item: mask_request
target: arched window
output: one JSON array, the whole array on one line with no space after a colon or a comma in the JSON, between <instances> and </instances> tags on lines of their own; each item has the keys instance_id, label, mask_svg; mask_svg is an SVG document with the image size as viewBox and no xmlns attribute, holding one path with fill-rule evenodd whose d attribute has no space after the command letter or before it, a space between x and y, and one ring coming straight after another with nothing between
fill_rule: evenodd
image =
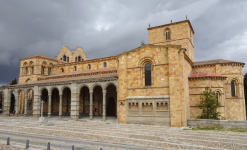
<instances>
[{"instance_id":1,"label":"arched window","mask_svg":"<svg viewBox=\"0 0 247 150\"><path fill-rule=\"evenodd\" d=\"M104 63L104 68L106 68L107 67L107 63L105 61Z\"/></svg>"},{"instance_id":2,"label":"arched window","mask_svg":"<svg viewBox=\"0 0 247 150\"><path fill-rule=\"evenodd\" d=\"M231 84L231 91L232 97L236 96L236 86L234 81L232 81Z\"/></svg>"},{"instance_id":3,"label":"arched window","mask_svg":"<svg viewBox=\"0 0 247 150\"><path fill-rule=\"evenodd\" d=\"M89 71L91 68L91 64L89 64L88 67Z\"/></svg>"},{"instance_id":4,"label":"arched window","mask_svg":"<svg viewBox=\"0 0 247 150\"><path fill-rule=\"evenodd\" d=\"M67 62L69 62L69 57L67 57Z\"/></svg>"},{"instance_id":5,"label":"arched window","mask_svg":"<svg viewBox=\"0 0 247 150\"><path fill-rule=\"evenodd\" d=\"M170 32L167 28L166 33L166 40L169 40L170 38Z\"/></svg>"},{"instance_id":6,"label":"arched window","mask_svg":"<svg viewBox=\"0 0 247 150\"><path fill-rule=\"evenodd\" d=\"M150 86L151 84L151 64L147 63L145 66L145 86Z\"/></svg>"},{"instance_id":7,"label":"arched window","mask_svg":"<svg viewBox=\"0 0 247 150\"><path fill-rule=\"evenodd\" d=\"M63 67L61 70L62 74L64 71Z\"/></svg>"},{"instance_id":8,"label":"arched window","mask_svg":"<svg viewBox=\"0 0 247 150\"><path fill-rule=\"evenodd\" d=\"M28 75L28 67L26 67L26 75Z\"/></svg>"},{"instance_id":9,"label":"arched window","mask_svg":"<svg viewBox=\"0 0 247 150\"><path fill-rule=\"evenodd\" d=\"M75 65L74 67L74 71L77 71L77 67Z\"/></svg>"},{"instance_id":10,"label":"arched window","mask_svg":"<svg viewBox=\"0 0 247 150\"><path fill-rule=\"evenodd\" d=\"M220 93L218 92L216 92L217 103L219 103L220 99Z\"/></svg>"},{"instance_id":11,"label":"arched window","mask_svg":"<svg viewBox=\"0 0 247 150\"><path fill-rule=\"evenodd\" d=\"M81 61L81 56L78 56L78 61Z\"/></svg>"},{"instance_id":12,"label":"arched window","mask_svg":"<svg viewBox=\"0 0 247 150\"><path fill-rule=\"evenodd\" d=\"M77 57L75 57L75 61L77 62Z\"/></svg>"}]
</instances>

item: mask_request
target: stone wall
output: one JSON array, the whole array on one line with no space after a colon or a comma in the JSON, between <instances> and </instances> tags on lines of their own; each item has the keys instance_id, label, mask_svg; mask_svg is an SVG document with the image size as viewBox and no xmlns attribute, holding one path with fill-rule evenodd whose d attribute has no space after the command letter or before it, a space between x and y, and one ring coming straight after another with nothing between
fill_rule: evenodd
<instances>
[{"instance_id":1,"label":"stone wall","mask_svg":"<svg viewBox=\"0 0 247 150\"><path fill-rule=\"evenodd\" d=\"M247 121L240 121L224 120L219 120L203 119L197 119L199 120L192 119L188 119L188 126L192 126L207 127L216 127L233 128L247 128Z\"/></svg>"}]
</instances>

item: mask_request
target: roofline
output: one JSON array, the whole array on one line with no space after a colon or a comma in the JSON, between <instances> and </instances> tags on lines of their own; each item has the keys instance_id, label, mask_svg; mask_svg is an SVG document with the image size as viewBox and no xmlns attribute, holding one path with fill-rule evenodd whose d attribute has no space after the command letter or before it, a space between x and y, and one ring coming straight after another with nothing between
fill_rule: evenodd
<instances>
[{"instance_id":1,"label":"roofline","mask_svg":"<svg viewBox=\"0 0 247 150\"><path fill-rule=\"evenodd\" d=\"M151 30L157 28L159 28L172 25L183 23L188 22L189 25L194 35L194 33L195 33L191 24L189 20L183 20L185 21L181 21L168 24L158 26L147 28L147 30Z\"/></svg>"},{"instance_id":2,"label":"roofline","mask_svg":"<svg viewBox=\"0 0 247 150\"><path fill-rule=\"evenodd\" d=\"M56 59L54 59L40 54L38 55L36 55L24 58L18 59L20 60L29 59L27 58L32 58L37 57L35 58L39 57L42 58L46 57L46 59L54 60L55 61L59 61ZM43 56L45 57L42 57Z\"/></svg>"}]
</instances>

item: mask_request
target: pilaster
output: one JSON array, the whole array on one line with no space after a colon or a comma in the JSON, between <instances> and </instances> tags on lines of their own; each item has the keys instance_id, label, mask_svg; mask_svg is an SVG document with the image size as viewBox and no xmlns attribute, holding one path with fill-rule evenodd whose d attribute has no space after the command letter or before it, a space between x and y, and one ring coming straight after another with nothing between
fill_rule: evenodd
<instances>
[{"instance_id":1,"label":"pilaster","mask_svg":"<svg viewBox=\"0 0 247 150\"><path fill-rule=\"evenodd\" d=\"M34 86L33 90L34 94L34 98L33 103L34 101L33 108L33 117L40 117L40 103L41 95L39 94L39 90L38 86Z\"/></svg>"}]
</instances>

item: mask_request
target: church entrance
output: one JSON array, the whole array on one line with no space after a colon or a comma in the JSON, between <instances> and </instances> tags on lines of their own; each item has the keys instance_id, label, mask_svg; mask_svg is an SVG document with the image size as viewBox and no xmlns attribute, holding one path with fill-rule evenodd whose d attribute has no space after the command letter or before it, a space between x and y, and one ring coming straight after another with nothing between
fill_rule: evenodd
<instances>
[{"instance_id":1,"label":"church entrance","mask_svg":"<svg viewBox=\"0 0 247 150\"><path fill-rule=\"evenodd\" d=\"M112 97L111 97L108 99L107 108L106 107L107 111L106 115L109 116L116 116L116 106L115 99Z\"/></svg>"}]
</instances>

